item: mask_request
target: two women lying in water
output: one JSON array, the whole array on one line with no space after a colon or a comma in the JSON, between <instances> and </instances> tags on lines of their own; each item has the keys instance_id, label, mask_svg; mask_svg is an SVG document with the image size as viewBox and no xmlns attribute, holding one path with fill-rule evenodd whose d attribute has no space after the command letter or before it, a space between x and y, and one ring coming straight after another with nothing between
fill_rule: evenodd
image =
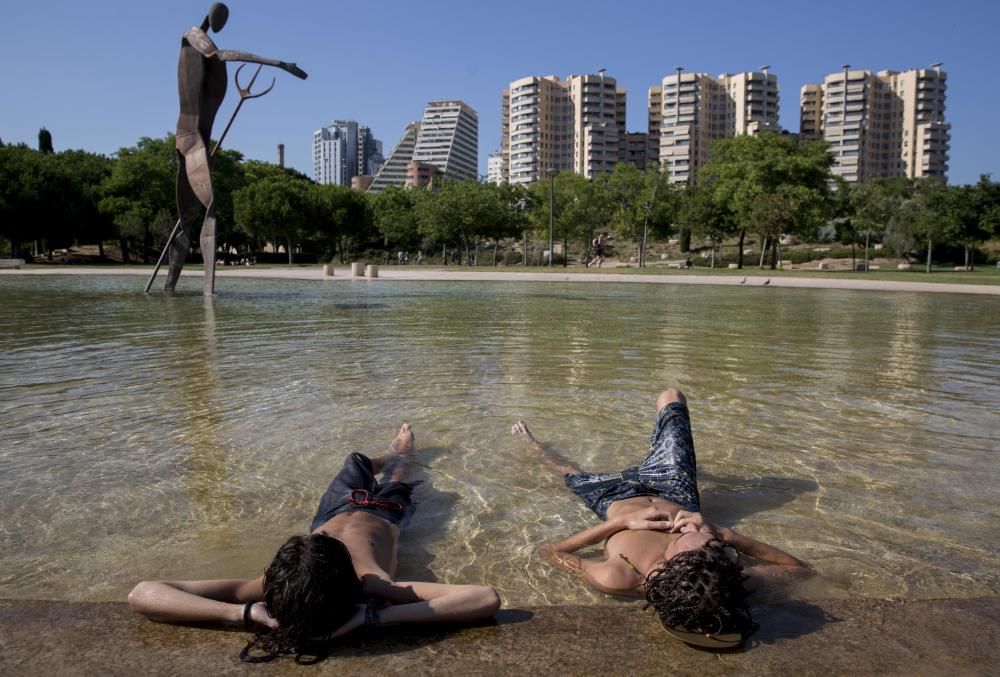
<instances>
[{"instance_id":1,"label":"two women lying in water","mask_svg":"<svg viewBox=\"0 0 1000 677\"><path fill-rule=\"evenodd\" d=\"M282 546L262 576L254 579L140 582L129 595L130 608L157 622L213 622L245 626L259 631L241 655L246 660L268 660L287 653L322 657L334 639L361 627L411 623L476 622L495 616L501 599L491 586L394 581L399 526L413 511L411 495L415 484L405 481L408 459L414 453L414 435L409 425L404 423L386 455L374 458L352 453L321 499L307 536L293 536ZM807 565L790 554L705 519L700 512L694 451L686 400L677 389L663 391L657 401L657 419L647 456L639 465L617 472L585 473L539 444L522 420L513 425L512 433L526 441L547 467L564 475L566 485L604 521L578 534L543 545L538 552L548 562L579 577L587 585L601 592L641 596L654 606L669 633L689 643L719 648L739 646L754 629L746 601L749 590L810 572ZM576 551L605 540L604 557L583 560ZM740 553L761 562L743 572Z\"/></svg>"}]
</instances>

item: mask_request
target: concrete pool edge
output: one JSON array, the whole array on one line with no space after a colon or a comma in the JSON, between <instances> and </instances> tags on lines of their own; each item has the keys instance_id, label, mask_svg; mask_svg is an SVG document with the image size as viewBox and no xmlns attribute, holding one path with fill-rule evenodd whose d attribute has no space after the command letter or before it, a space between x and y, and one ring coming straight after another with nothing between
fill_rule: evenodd
<instances>
[{"instance_id":1,"label":"concrete pool edge","mask_svg":"<svg viewBox=\"0 0 1000 677\"><path fill-rule=\"evenodd\" d=\"M220 267L217 271L217 278L286 279L368 283L377 284L382 280L409 281L551 282L628 283L735 286L758 287L769 281L768 287L853 290L858 291L894 291L948 293L1000 296L1000 285L821 278L803 277L769 277L766 270L750 273L747 277L703 275L642 275L609 273L511 272L475 272L458 269L423 269L415 267L380 267L377 279L351 277L349 267L343 265L334 276L325 276L321 267L309 268L296 267L291 269L239 267ZM0 276L13 275L118 275L147 276L152 272L147 269L119 269L98 267L71 266L58 268L0 269ZM199 268L182 272L185 277L199 276L203 274ZM224 287L216 291L224 292Z\"/></svg>"},{"instance_id":2,"label":"concrete pool edge","mask_svg":"<svg viewBox=\"0 0 1000 677\"><path fill-rule=\"evenodd\" d=\"M561 674L922 674L972 675L988 673L995 662L995 647L1000 640L1000 598L925 600L858 600L792 601L754 608L761 627L748 650L725 654L693 649L667 638L650 615L631 605L591 607L559 606L501 610L497 623L473 628L411 628L391 630L382 635L359 636L312 670L309 674L519 674L557 672ZM131 613L124 602L88 603L10 599L0 599L0 674L88 675L93 674L154 674L191 675L245 673L298 674L304 669L288 658L265 666L242 665L237 657L248 636L244 631L174 626L153 623Z\"/></svg>"}]
</instances>

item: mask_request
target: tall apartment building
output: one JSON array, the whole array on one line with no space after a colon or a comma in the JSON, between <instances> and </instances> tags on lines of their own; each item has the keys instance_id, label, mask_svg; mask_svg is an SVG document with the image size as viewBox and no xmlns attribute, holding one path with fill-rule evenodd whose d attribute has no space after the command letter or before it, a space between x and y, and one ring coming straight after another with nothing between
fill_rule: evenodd
<instances>
[{"instance_id":1,"label":"tall apartment building","mask_svg":"<svg viewBox=\"0 0 1000 677\"><path fill-rule=\"evenodd\" d=\"M361 176L367 175L372 176L376 174L381 165L384 161L382 154L382 142L375 137L370 129L366 126L360 126L358 129L358 140L357 163L356 175Z\"/></svg>"},{"instance_id":2,"label":"tall apartment building","mask_svg":"<svg viewBox=\"0 0 1000 677\"><path fill-rule=\"evenodd\" d=\"M530 76L511 82L509 88L503 92L501 106L501 175L511 183L528 184L544 179L548 170L571 171L589 178L610 172L615 164L624 160L626 152L625 122L626 112L626 91L617 87L616 80L600 70L598 74L570 76L563 80L555 76Z\"/></svg>"},{"instance_id":3,"label":"tall apartment building","mask_svg":"<svg viewBox=\"0 0 1000 677\"><path fill-rule=\"evenodd\" d=\"M387 157L369 187L367 192L378 193L393 185L401 187L405 185L407 173L407 165L412 161L420 126L420 122L410 122L400 140Z\"/></svg>"},{"instance_id":4,"label":"tall apartment building","mask_svg":"<svg viewBox=\"0 0 1000 677\"><path fill-rule=\"evenodd\" d=\"M779 97L777 79L765 66L759 71L720 75L716 78L704 73L685 73L678 67L676 74L664 77L660 86L651 88L648 94L650 155L654 153L653 139L660 140L656 160L673 183L689 183L695 179L698 171L709 158L710 146L715 140L740 134L753 134L767 128L778 131Z\"/></svg>"},{"instance_id":5,"label":"tall apartment building","mask_svg":"<svg viewBox=\"0 0 1000 677\"><path fill-rule=\"evenodd\" d=\"M827 75L822 84L806 84L800 91L800 132L803 137L826 140L834 157L833 173L851 184L880 176L917 178L929 176L947 179L951 127L945 120L946 75L936 63L931 69L917 69L900 72L885 70L874 73L845 66L843 71Z\"/></svg>"},{"instance_id":6,"label":"tall apartment building","mask_svg":"<svg viewBox=\"0 0 1000 677\"><path fill-rule=\"evenodd\" d=\"M437 169L433 176L442 175L446 178L458 180L474 180L478 178L478 117L477 112L462 101L437 101L428 103L422 121L409 124L402 138L381 167L367 192L379 193L391 184L396 186L417 185L407 181L408 165L416 163L409 171L410 178L429 176L425 166L432 166Z\"/></svg>"},{"instance_id":7,"label":"tall apartment building","mask_svg":"<svg viewBox=\"0 0 1000 677\"><path fill-rule=\"evenodd\" d=\"M435 101L428 103L424 113L412 159L415 162L436 166L446 178L458 180L474 180L478 178L478 113L462 101Z\"/></svg>"},{"instance_id":8,"label":"tall apartment building","mask_svg":"<svg viewBox=\"0 0 1000 677\"><path fill-rule=\"evenodd\" d=\"M500 151L496 151L488 156L487 171L487 182L498 184L501 183L505 180L503 176L502 168L503 160L502 155Z\"/></svg>"},{"instance_id":9,"label":"tall apartment building","mask_svg":"<svg viewBox=\"0 0 1000 677\"><path fill-rule=\"evenodd\" d=\"M312 150L314 167L313 178L317 183L325 184L350 185L352 177L358 175L358 123L352 120L336 120L328 127L314 131Z\"/></svg>"}]
</instances>

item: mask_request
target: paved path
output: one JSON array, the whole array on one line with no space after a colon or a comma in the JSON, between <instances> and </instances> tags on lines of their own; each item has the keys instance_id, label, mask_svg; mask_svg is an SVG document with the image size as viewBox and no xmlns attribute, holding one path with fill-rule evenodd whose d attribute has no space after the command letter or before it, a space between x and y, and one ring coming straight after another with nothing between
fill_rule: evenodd
<instances>
[{"instance_id":1,"label":"paved path","mask_svg":"<svg viewBox=\"0 0 1000 677\"><path fill-rule=\"evenodd\" d=\"M820 602L790 602L754 610L761 627L746 650L719 654L689 647L666 636L655 619L636 605L593 607L550 607L500 611L496 623L474 628L397 628L350 638L323 663L306 669L286 658L267 665L244 665L237 658L249 635L245 630L171 626L153 623L130 613L125 603L84 603L0 599L0 675L171 675L407 675L532 675L660 676L667 675L907 675L959 677L997 673L996 647L1000 645L1000 598L932 601L846 600Z\"/></svg>"},{"instance_id":2,"label":"paved path","mask_svg":"<svg viewBox=\"0 0 1000 677\"><path fill-rule=\"evenodd\" d=\"M324 276L321 266L311 267L272 268L244 267L221 267L217 269L217 278L237 278L320 280L331 282L357 281L375 283L380 280L449 281L590 282L740 286L743 277L688 274L626 274L610 272L490 272L459 267L451 268L424 268L416 266L379 266L379 277L373 280L351 277L349 266L337 266L333 276ZM1000 296L1000 285L970 284L780 276L772 277L764 275L747 275L744 287L759 287L769 278L769 287L950 293ZM151 269L67 266L63 267L35 267L18 270L0 270L0 275L134 275L148 278ZM189 267L182 275L200 277L203 273L198 267Z\"/></svg>"}]
</instances>

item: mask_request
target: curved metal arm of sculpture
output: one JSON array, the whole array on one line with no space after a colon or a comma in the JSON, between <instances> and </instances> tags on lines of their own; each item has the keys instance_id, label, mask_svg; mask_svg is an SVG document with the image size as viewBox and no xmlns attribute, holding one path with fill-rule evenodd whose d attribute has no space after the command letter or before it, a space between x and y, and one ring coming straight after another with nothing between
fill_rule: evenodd
<instances>
[{"instance_id":1,"label":"curved metal arm of sculpture","mask_svg":"<svg viewBox=\"0 0 1000 677\"><path fill-rule=\"evenodd\" d=\"M234 80L236 88L239 93L240 99L235 109L221 135L215 145L212 149L209 158L213 157L225 138L236 116L245 100L250 99L258 98L270 92L276 84L276 79L273 78L270 86L260 92L252 94L251 90L263 66L262 64L258 66L248 85L244 88L240 86L239 79L240 72L246 64L241 64L234 75Z\"/></svg>"},{"instance_id":2,"label":"curved metal arm of sculpture","mask_svg":"<svg viewBox=\"0 0 1000 677\"><path fill-rule=\"evenodd\" d=\"M290 63L264 57L245 52L230 50L217 50L212 56L222 61L240 61L248 63L254 63L277 67L301 79L305 79L309 76L294 63Z\"/></svg>"}]
</instances>

